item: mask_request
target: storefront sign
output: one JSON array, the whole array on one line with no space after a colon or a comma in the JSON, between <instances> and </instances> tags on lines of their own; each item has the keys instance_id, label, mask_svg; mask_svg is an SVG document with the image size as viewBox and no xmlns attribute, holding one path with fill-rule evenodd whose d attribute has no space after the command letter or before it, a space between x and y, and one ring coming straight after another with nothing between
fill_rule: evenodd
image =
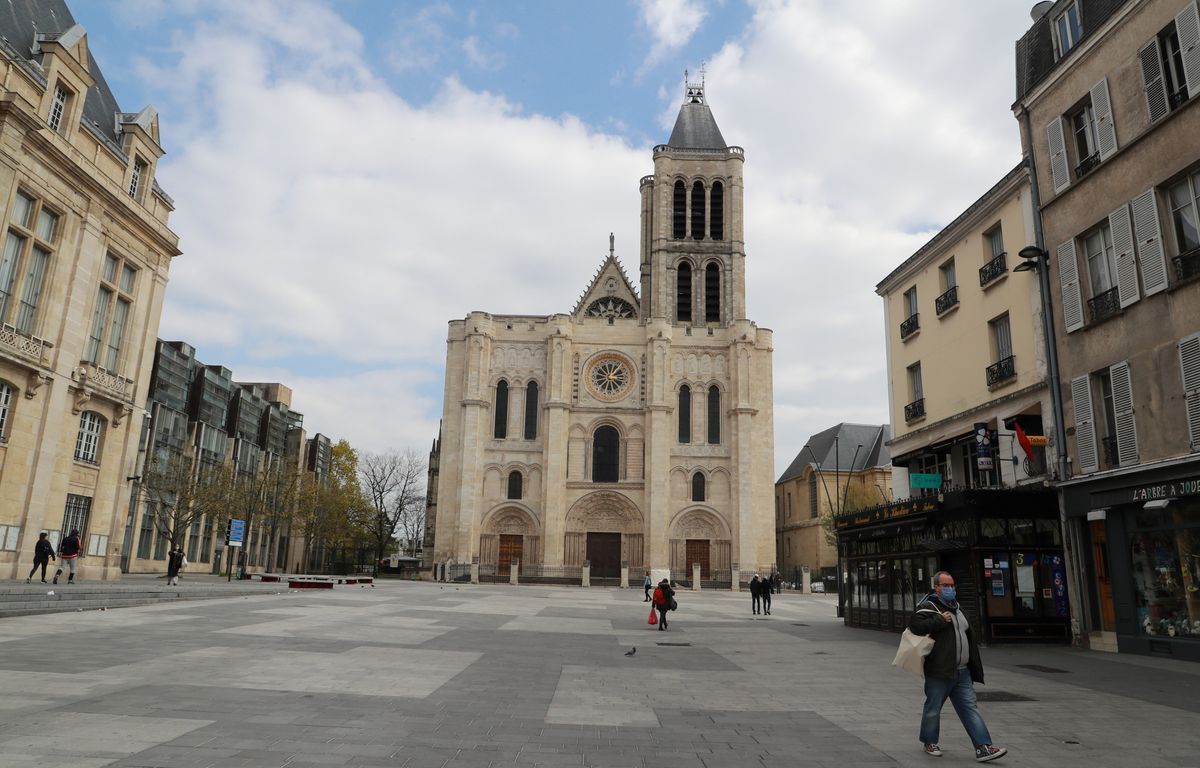
<instances>
[{"instance_id":1,"label":"storefront sign","mask_svg":"<svg viewBox=\"0 0 1200 768\"><path fill-rule=\"evenodd\" d=\"M980 470L991 470L993 467L992 454L992 448L989 433L989 429L987 423L974 423L974 429L977 446L977 468Z\"/></svg>"},{"instance_id":2,"label":"storefront sign","mask_svg":"<svg viewBox=\"0 0 1200 768\"><path fill-rule=\"evenodd\" d=\"M1139 502L1193 495L1200 495L1200 478L1192 478L1183 480L1169 482L1133 489L1131 501Z\"/></svg>"},{"instance_id":3,"label":"storefront sign","mask_svg":"<svg viewBox=\"0 0 1200 768\"><path fill-rule=\"evenodd\" d=\"M908 502L891 504L849 514L834 519L834 528L841 529L869 525L875 523L936 511L938 507L938 502L934 500L918 500Z\"/></svg>"},{"instance_id":4,"label":"storefront sign","mask_svg":"<svg viewBox=\"0 0 1200 768\"><path fill-rule=\"evenodd\" d=\"M910 481L910 486L915 489L939 489L942 485L942 475L937 473L910 473L909 477Z\"/></svg>"},{"instance_id":5,"label":"storefront sign","mask_svg":"<svg viewBox=\"0 0 1200 768\"><path fill-rule=\"evenodd\" d=\"M1035 447L1045 447L1047 444L1047 439L1045 436L1035 435L1029 435L1028 439L1031 445Z\"/></svg>"}]
</instances>

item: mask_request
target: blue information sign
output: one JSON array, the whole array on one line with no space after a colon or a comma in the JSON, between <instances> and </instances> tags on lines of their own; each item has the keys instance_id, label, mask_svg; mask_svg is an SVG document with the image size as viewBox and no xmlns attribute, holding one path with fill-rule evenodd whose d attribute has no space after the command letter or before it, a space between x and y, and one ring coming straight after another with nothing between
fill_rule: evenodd
<instances>
[{"instance_id":1,"label":"blue information sign","mask_svg":"<svg viewBox=\"0 0 1200 768\"><path fill-rule=\"evenodd\" d=\"M238 519L230 519L229 526L228 545L232 547L238 546L242 546L244 538L245 526L245 521Z\"/></svg>"}]
</instances>

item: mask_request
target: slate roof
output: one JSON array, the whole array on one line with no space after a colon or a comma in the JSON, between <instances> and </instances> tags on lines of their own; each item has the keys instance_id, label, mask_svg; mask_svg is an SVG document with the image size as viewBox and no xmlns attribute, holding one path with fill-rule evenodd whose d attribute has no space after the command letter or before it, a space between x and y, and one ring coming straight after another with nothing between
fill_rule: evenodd
<instances>
[{"instance_id":1,"label":"slate roof","mask_svg":"<svg viewBox=\"0 0 1200 768\"><path fill-rule=\"evenodd\" d=\"M1054 57L1051 23L1068 5L1064 0L1059 0L1051 10L1033 23L1032 27L1016 42L1015 60L1016 64L1016 100L1020 100L1048 75L1058 64ZM1075 48L1092 33L1101 26L1122 6L1131 0L1077 0L1081 30L1080 40L1075 42Z\"/></svg>"},{"instance_id":2,"label":"slate roof","mask_svg":"<svg viewBox=\"0 0 1200 768\"><path fill-rule=\"evenodd\" d=\"M838 469L844 472L858 472L873 467L888 466L892 461L886 444L891 438L890 425L874 425L842 423L811 436L807 442L807 447L801 450L775 484L782 483L802 475L805 467L819 464L823 472Z\"/></svg>"},{"instance_id":3,"label":"slate roof","mask_svg":"<svg viewBox=\"0 0 1200 768\"><path fill-rule=\"evenodd\" d=\"M687 149L726 149L727 145L705 100L703 85L688 84L687 95L678 115L675 125L667 144L670 148Z\"/></svg>"}]
</instances>

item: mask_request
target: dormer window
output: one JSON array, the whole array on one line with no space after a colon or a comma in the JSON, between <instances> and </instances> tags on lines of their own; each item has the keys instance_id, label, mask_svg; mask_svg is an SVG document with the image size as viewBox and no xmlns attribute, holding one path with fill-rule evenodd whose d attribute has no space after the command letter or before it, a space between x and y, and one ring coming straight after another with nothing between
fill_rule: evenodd
<instances>
[{"instance_id":1,"label":"dormer window","mask_svg":"<svg viewBox=\"0 0 1200 768\"><path fill-rule=\"evenodd\" d=\"M67 113L72 93L61 84L56 84L48 116L48 123L51 129L57 132L62 133L64 129L63 121Z\"/></svg>"},{"instance_id":2,"label":"dormer window","mask_svg":"<svg viewBox=\"0 0 1200 768\"><path fill-rule=\"evenodd\" d=\"M130 178L130 182L128 190L129 195L136 200L140 200L141 196L143 181L147 168L147 164L139 158L135 158Z\"/></svg>"},{"instance_id":3,"label":"dormer window","mask_svg":"<svg viewBox=\"0 0 1200 768\"><path fill-rule=\"evenodd\" d=\"M1054 33L1055 59L1060 59L1077 44L1082 34L1077 4L1073 2L1058 16L1054 19L1053 28Z\"/></svg>"}]
</instances>

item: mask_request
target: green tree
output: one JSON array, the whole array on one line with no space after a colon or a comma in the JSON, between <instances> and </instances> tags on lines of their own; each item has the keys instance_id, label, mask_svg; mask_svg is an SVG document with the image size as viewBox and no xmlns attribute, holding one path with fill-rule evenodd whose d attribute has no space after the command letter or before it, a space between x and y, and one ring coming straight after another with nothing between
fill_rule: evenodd
<instances>
[{"instance_id":1,"label":"green tree","mask_svg":"<svg viewBox=\"0 0 1200 768\"><path fill-rule=\"evenodd\" d=\"M159 536L166 539L172 547L182 546L188 532L193 525L205 519L216 519L224 512L231 495L231 476L223 466L205 464L188 455L171 451L162 451L155 454L141 478L140 491L146 502L145 508Z\"/></svg>"}]
</instances>

